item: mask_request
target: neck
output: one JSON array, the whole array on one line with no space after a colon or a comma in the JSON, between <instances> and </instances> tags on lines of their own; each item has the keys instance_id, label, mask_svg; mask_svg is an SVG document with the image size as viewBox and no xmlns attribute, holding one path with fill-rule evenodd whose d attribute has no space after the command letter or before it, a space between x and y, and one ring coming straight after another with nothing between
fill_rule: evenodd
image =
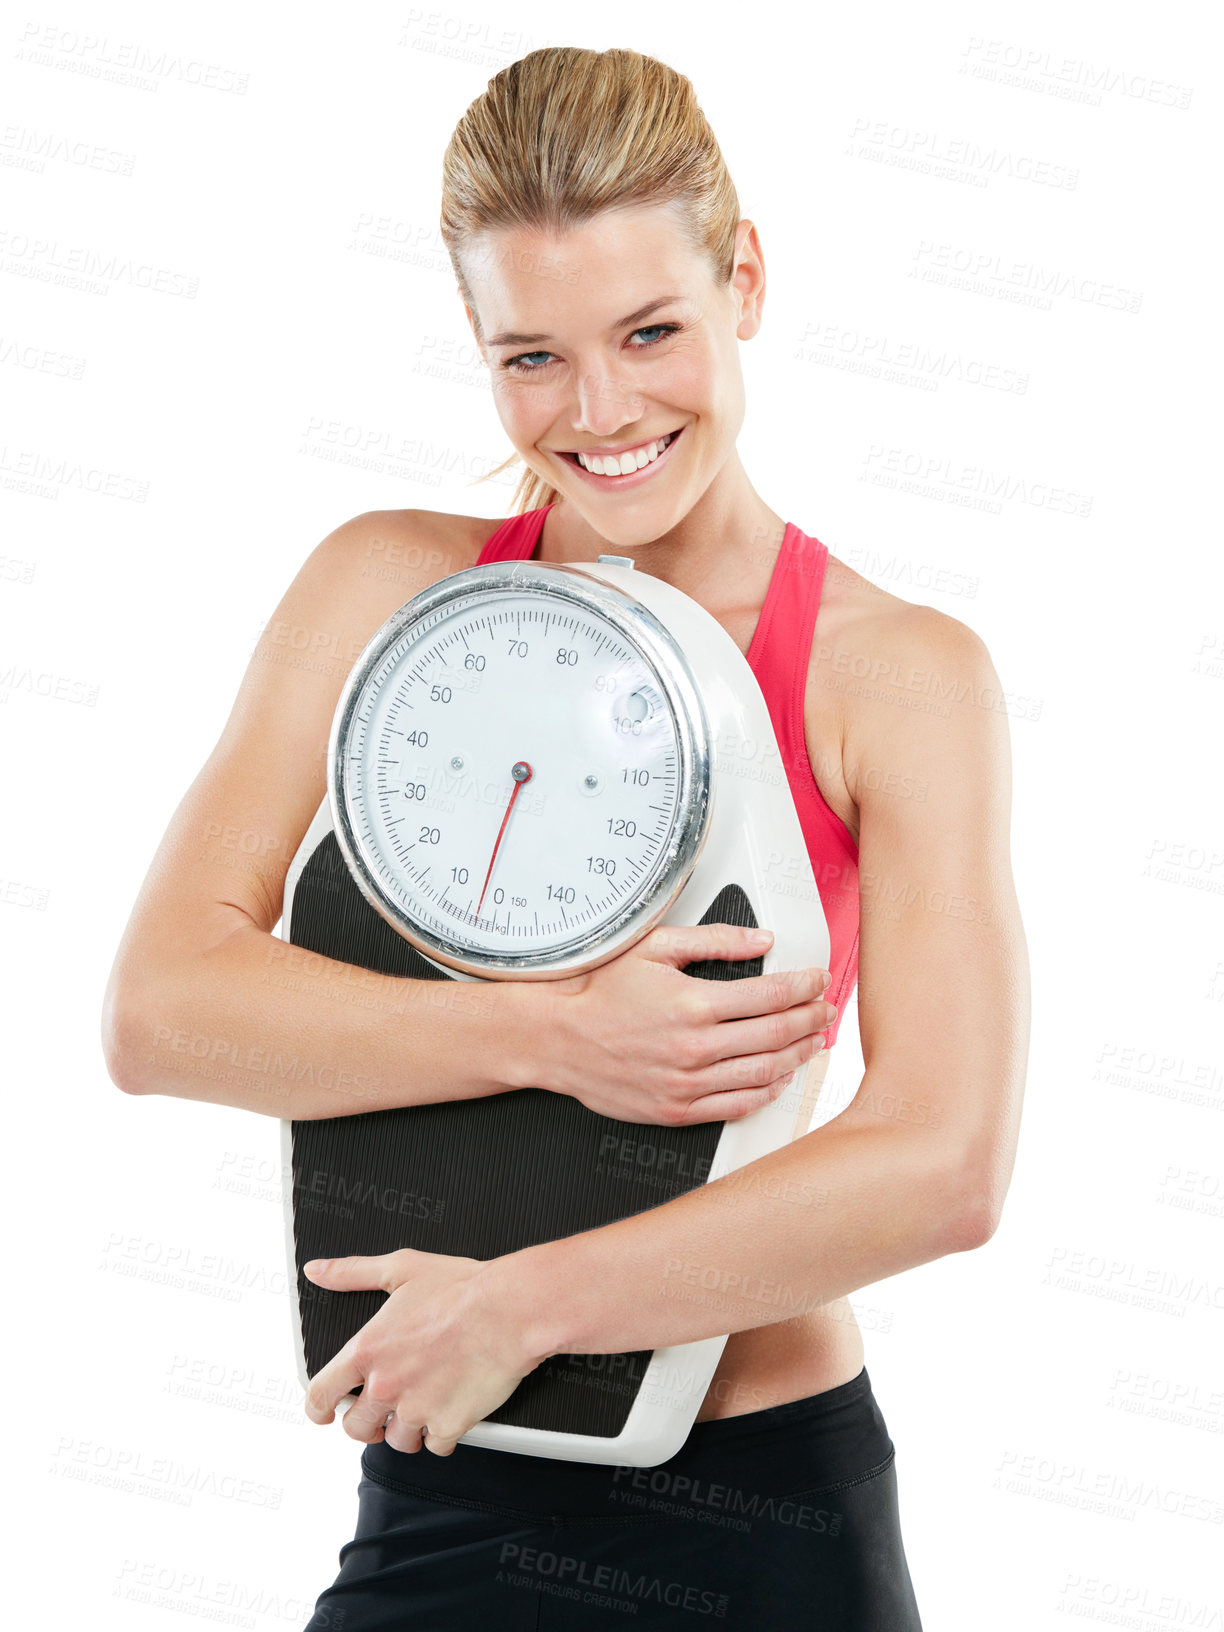
<instances>
[{"instance_id":1,"label":"neck","mask_svg":"<svg viewBox=\"0 0 1224 1632\"><path fill-rule=\"evenodd\" d=\"M708 606L741 602L754 584L766 585L785 532L785 522L760 499L734 456L686 514L669 529L653 535L617 528L615 537L604 536L563 496L546 515L535 553L541 562L594 562L601 553L631 556L636 566Z\"/></svg>"}]
</instances>

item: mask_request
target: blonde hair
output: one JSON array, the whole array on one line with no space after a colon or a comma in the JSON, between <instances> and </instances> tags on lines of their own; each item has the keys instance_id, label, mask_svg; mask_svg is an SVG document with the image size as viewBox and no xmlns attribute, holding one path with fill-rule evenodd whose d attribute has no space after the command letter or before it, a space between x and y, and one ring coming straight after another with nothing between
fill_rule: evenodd
<instances>
[{"instance_id":1,"label":"blonde hair","mask_svg":"<svg viewBox=\"0 0 1224 1632\"><path fill-rule=\"evenodd\" d=\"M674 203L680 229L695 252L707 254L718 282L731 280L740 204L719 148L689 79L659 60L627 48L546 47L532 51L494 76L457 124L444 155L440 230L462 295L479 330L475 304L460 259L479 233L510 228L564 233L604 210L653 203ZM521 513L555 502L560 493L528 466L519 479L510 513ZM497 475L521 456L514 453L479 480Z\"/></svg>"}]
</instances>

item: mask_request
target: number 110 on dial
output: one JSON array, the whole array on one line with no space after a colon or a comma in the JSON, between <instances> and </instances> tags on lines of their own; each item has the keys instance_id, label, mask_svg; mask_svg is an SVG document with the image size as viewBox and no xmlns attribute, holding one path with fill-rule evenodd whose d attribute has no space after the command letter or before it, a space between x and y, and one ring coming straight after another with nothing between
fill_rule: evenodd
<instances>
[{"instance_id":1,"label":"number 110 on dial","mask_svg":"<svg viewBox=\"0 0 1224 1632\"><path fill-rule=\"evenodd\" d=\"M368 899L410 939L478 966L490 956L507 969L590 950L678 891L700 843L693 819L707 804L698 794L700 709L680 650L641 604L570 568L532 564L548 586L451 593L431 610L419 595L383 626L352 671L337 711L331 765L337 834ZM436 592L483 571L478 568L433 587Z\"/></svg>"}]
</instances>

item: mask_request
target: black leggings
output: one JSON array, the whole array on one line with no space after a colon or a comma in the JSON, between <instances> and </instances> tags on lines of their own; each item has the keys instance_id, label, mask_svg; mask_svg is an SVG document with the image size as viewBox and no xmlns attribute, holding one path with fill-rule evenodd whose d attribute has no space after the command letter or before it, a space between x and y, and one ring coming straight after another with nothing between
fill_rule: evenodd
<instances>
[{"instance_id":1,"label":"black leggings","mask_svg":"<svg viewBox=\"0 0 1224 1632\"><path fill-rule=\"evenodd\" d=\"M821 1393L773 1407L696 1423L679 1453L652 1468L628 1468L528 1456L459 1443L449 1457L397 1451L382 1441L364 1447L355 1537L340 1548L340 1575L319 1596L307 1632L599 1632L600 1628L673 1628L709 1624L769 1632L922 1632L900 1532L894 1449L864 1366L856 1378Z\"/></svg>"}]
</instances>

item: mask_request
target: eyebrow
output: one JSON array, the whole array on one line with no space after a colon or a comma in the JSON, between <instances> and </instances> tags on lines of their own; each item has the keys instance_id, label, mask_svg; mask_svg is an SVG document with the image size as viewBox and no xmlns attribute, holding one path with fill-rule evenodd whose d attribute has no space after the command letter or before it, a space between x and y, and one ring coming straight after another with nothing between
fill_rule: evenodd
<instances>
[{"instance_id":1,"label":"eyebrow","mask_svg":"<svg viewBox=\"0 0 1224 1632\"><path fill-rule=\"evenodd\" d=\"M682 299L681 295L670 295L654 300L610 325L610 330L617 330L640 320L660 307ZM509 331L502 331L487 342L492 346L531 343L553 339L550 335L543 333L520 333Z\"/></svg>"}]
</instances>

